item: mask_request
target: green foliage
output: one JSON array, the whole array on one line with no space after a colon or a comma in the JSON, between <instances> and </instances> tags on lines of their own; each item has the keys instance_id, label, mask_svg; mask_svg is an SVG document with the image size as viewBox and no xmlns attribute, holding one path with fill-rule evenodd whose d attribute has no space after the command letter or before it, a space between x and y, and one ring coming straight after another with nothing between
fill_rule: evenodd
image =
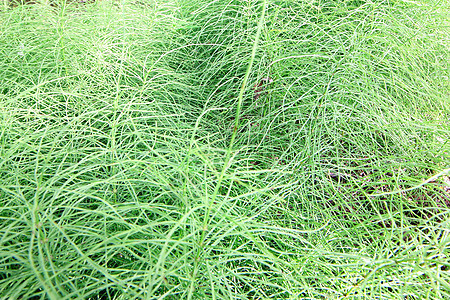
<instances>
[{"instance_id":1,"label":"green foliage","mask_svg":"<svg viewBox=\"0 0 450 300\"><path fill-rule=\"evenodd\" d=\"M450 89L448 9L444 1L274 1L231 0L121 1L92 2L57 1L7 7L0 12L0 299L282 299L442 299L450 297L449 234Z\"/></svg>"}]
</instances>

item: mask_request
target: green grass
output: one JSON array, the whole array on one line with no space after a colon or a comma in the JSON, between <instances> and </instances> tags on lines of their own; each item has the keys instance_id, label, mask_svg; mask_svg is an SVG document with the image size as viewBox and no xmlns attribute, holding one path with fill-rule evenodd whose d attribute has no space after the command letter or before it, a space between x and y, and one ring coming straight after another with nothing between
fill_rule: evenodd
<instances>
[{"instance_id":1,"label":"green grass","mask_svg":"<svg viewBox=\"0 0 450 300\"><path fill-rule=\"evenodd\" d=\"M191 0L155 1L102 1L87 4L67 3L2 7L0 18L0 299L450 299L450 170L450 54L449 7L447 1L297 1ZM260 94L255 88L264 76L273 79Z\"/></svg>"}]
</instances>

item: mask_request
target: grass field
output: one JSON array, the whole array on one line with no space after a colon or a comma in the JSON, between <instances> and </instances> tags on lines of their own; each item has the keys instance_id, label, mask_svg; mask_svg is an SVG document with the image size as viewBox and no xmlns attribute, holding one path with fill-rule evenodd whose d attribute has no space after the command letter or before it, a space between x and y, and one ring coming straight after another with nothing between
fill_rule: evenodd
<instances>
[{"instance_id":1,"label":"grass field","mask_svg":"<svg viewBox=\"0 0 450 300\"><path fill-rule=\"evenodd\" d=\"M448 1L228 0L116 0L90 3L47 1L43 4L10 6L6 0L0 11L0 299L395 299L450 299L450 17Z\"/></svg>"}]
</instances>

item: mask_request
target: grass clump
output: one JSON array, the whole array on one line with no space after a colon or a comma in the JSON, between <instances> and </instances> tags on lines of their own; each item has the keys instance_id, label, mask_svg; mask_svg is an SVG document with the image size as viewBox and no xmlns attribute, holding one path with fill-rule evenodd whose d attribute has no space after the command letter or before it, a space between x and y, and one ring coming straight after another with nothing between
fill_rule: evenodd
<instances>
[{"instance_id":1,"label":"grass clump","mask_svg":"<svg viewBox=\"0 0 450 300\"><path fill-rule=\"evenodd\" d=\"M370 1L182 1L171 2L103 1L92 3L59 2L11 7L1 11L0 38L0 298L17 299L327 299L360 298L413 299L449 297L449 151L448 10L444 2Z\"/></svg>"}]
</instances>

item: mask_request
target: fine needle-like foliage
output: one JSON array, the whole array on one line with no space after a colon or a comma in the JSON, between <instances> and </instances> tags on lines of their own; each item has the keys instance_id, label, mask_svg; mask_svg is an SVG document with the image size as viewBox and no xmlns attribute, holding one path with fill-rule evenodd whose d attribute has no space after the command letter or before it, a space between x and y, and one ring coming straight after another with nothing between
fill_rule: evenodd
<instances>
[{"instance_id":1,"label":"fine needle-like foliage","mask_svg":"<svg viewBox=\"0 0 450 300\"><path fill-rule=\"evenodd\" d=\"M421 0L340 1L266 0L155 0L79 1L51 0L28 4L4 0L0 9L0 299L418 299L450 299L450 65L450 10L447 1Z\"/></svg>"}]
</instances>

